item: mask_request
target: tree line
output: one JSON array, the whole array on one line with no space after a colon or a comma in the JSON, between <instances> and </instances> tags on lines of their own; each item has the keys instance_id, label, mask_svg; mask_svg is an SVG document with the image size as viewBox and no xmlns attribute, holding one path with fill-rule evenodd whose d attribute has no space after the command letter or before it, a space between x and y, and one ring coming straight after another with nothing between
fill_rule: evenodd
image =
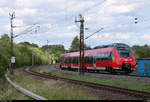
<instances>
[{"instance_id":1,"label":"tree line","mask_svg":"<svg viewBox=\"0 0 150 102\"><path fill-rule=\"evenodd\" d=\"M59 62L60 56L63 53L70 51L79 51L79 46L80 44L78 36L76 36L72 41L71 45L69 49L70 50L66 50L63 45L44 45L41 47L40 47L36 44L27 42L15 43L14 44L14 55L16 59L16 61L14 65L14 68L17 68L25 66L31 66L32 64L32 53L34 56L34 65L40 65L47 64L51 64L53 60L55 60ZM7 34L3 34L0 39L0 77L4 75L6 68L9 67L10 59L10 38ZM139 58L150 57L150 46L148 45L138 46L140 45L134 45L133 47L132 45L133 52L134 50L135 58L137 59ZM84 43L84 48L89 48L91 47L85 44Z\"/></svg>"},{"instance_id":2,"label":"tree line","mask_svg":"<svg viewBox=\"0 0 150 102\"><path fill-rule=\"evenodd\" d=\"M52 62L52 60L58 60L59 57L62 52L63 54L65 50L63 45L45 45L41 47L40 48L37 44L26 42L23 42L19 43L14 43L14 52L15 60L14 68L17 68L25 66L31 66L32 64L32 53L34 57L34 65L38 65L51 64ZM3 76L6 70L10 65L9 66L10 60L10 37L6 34L5 34L1 36L0 41L0 77Z\"/></svg>"}]
</instances>

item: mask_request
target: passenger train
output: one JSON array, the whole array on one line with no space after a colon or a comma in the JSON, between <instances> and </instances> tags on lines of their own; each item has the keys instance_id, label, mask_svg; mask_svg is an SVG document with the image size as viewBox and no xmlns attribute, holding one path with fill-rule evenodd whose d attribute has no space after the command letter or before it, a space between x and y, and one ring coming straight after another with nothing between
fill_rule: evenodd
<instances>
[{"instance_id":1,"label":"passenger train","mask_svg":"<svg viewBox=\"0 0 150 102\"><path fill-rule=\"evenodd\" d=\"M85 71L100 71L104 70L110 72L110 73L119 72L121 73L122 72L126 74L131 73L133 70L134 72L135 65L136 65L134 57L134 53L131 47L130 48L127 44L121 43L112 43L114 44L99 46L92 48L94 49L85 50L84 53L84 67ZM79 59L79 51L75 52L72 52L61 54L61 60L59 64L60 68L62 69L66 68L67 69L73 70L74 69L78 69L79 67L80 60Z\"/></svg>"}]
</instances>

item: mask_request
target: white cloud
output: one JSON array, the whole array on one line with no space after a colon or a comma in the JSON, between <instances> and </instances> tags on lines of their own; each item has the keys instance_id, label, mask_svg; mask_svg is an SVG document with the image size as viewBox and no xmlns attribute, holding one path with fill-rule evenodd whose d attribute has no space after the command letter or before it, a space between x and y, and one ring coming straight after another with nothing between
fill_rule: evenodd
<instances>
[{"instance_id":1,"label":"white cloud","mask_svg":"<svg viewBox=\"0 0 150 102\"><path fill-rule=\"evenodd\" d=\"M35 9L30 9L32 8L28 9L30 8L26 8L22 9L19 9L15 10L16 14L17 17L28 16L32 16L36 14L37 10Z\"/></svg>"},{"instance_id":2,"label":"white cloud","mask_svg":"<svg viewBox=\"0 0 150 102\"><path fill-rule=\"evenodd\" d=\"M14 23L15 26L24 26L25 25L23 20L17 19L15 19L13 23Z\"/></svg>"},{"instance_id":3,"label":"white cloud","mask_svg":"<svg viewBox=\"0 0 150 102\"><path fill-rule=\"evenodd\" d=\"M26 8L31 8L39 5L43 3L41 2L44 0L16 0L16 2L15 2L17 7Z\"/></svg>"},{"instance_id":4,"label":"white cloud","mask_svg":"<svg viewBox=\"0 0 150 102\"><path fill-rule=\"evenodd\" d=\"M141 37L145 39L150 39L150 34L145 34Z\"/></svg>"},{"instance_id":5,"label":"white cloud","mask_svg":"<svg viewBox=\"0 0 150 102\"><path fill-rule=\"evenodd\" d=\"M10 11L10 9L8 8L0 8L0 16L6 16L7 14L7 17Z\"/></svg>"},{"instance_id":6,"label":"white cloud","mask_svg":"<svg viewBox=\"0 0 150 102\"><path fill-rule=\"evenodd\" d=\"M69 30L73 30L77 28L77 26L75 25L70 25L72 26L68 26L67 29Z\"/></svg>"},{"instance_id":7,"label":"white cloud","mask_svg":"<svg viewBox=\"0 0 150 102\"><path fill-rule=\"evenodd\" d=\"M115 34L116 39L117 38L124 39L129 39L130 38L130 34L128 33L121 33L119 32Z\"/></svg>"},{"instance_id":8,"label":"white cloud","mask_svg":"<svg viewBox=\"0 0 150 102\"><path fill-rule=\"evenodd\" d=\"M111 6L107 8L109 9L107 9L109 13L127 13L133 11L135 9L133 5L122 5L118 6Z\"/></svg>"},{"instance_id":9,"label":"white cloud","mask_svg":"<svg viewBox=\"0 0 150 102\"><path fill-rule=\"evenodd\" d=\"M6 0L0 0L0 6L5 4L6 2Z\"/></svg>"},{"instance_id":10,"label":"white cloud","mask_svg":"<svg viewBox=\"0 0 150 102\"><path fill-rule=\"evenodd\" d=\"M33 34L33 36L43 37L52 38L71 38L75 36L76 36L76 34L71 32L72 33L65 32L67 33L61 32L63 33L54 33L47 32L43 33Z\"/></svg>"},{"instance_id":11,"label":"white cloud","mask_svg":"<svg viewBox=\"0 0 150 102\"><path fill-rule=\"evenodd\" d=\"M115 33L105 33L97 34L91 37L91 39L99 40L102 39L100 40L106 39L111 40L116 39L120 39L124 40L128 39L128 40L132 38L134 38L133 35L134 34L126 33L119 32ZM131 35L132 35L132 36L131 37Z\"/></svg>"},{"instance_id":12,"label":"white cloud","mask_svg":"<svg viewBox=\"0 0 150 102\"><path fill-rule=\"evenodd\" d=\"M52 25L50 24L46 24L46 26L48 29L52 28Z\"/></svg>"},{"instance_id":13,"label":"white cloud","mask_svg":"<svg viewBox=\"0 0 150 102\"><path fill-rule=\"evenodd\" d=\"M16 26L25 26L24 21L19 19L15 19L17 20L14 20L13 25ZM3 27L6 31L10 31L10 27L11 29L10 24L8 24ZM23 28L17 27L19 28L14 28L14 32L17 33L23 30Z\"/></svg>"},{"instance_id":14,"label":"white cloud","mask_svg":"<svg viewBox=\"0 0 150 102\"><path fill-rule=\"evenodd\" d=\"M25 24L23 23L30 24L36 22L40 23L40 30L39 34L34 34L34 39L39 38L47 39L47 38L56 40L57 42L57 39L66 39L71 41L71 40L75 35L79 34L79 30L78 29L74 23L74 17L78 15L81 12L91 7L95 4L97 4L104 0L0 0L0 5L2 5L0 8L0 20L1 28L5 28L6 29L1 29L1 33L6 32L10 32L9 15L8 15L12 8L16 8L16 17L17 21L13 24L18 26L23 25ZM89 27L89 30L85 32L85 36L87 35L86 33L94 32L95 30L99 28L104 27L104 30L98 34L90 38L92 43L93 42L111 42L120 41L130 42L136 44L136 42L139 42L143 40L146 42L149 38L150 40L149 33L149 21L142 22L144 18L149 20L150 16L148 15L150 2L149 0L106 0L106 2L93 8L87 12L82 14L85 18L85 27ZM134 17L136 17L136 15L139 19L139 23L135 25L134 22ZM18 29L15 29L14 33L18 31L18 33L21 28L16 28ZM1 4L6 4L7 1L8 3L7 7L5 7ZM90 44L94 46L95 43ZM128 23L132 23L134 25L132 25Z\"/></svg>"}]
</instances>

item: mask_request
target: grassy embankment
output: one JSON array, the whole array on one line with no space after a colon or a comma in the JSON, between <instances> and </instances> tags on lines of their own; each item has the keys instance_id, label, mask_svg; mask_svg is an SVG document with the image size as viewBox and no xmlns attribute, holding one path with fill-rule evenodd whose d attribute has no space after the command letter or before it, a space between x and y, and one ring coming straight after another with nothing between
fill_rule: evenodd
<instances>
[{"instance_id":1,"label":"grassy embankment","mask_svg":"<svg viewBox=\"0 0 150 102\"><path fill-rule=\"evenodd\" d=\"M37 67L36 71L41 72L39 73L46 72L50 74L59 76L67 78L71 78L72 79L85 81L97 83L107 85L115 86L125 88L138 90L148 92L150 92L150 83L146 83L134 81L121 80L117 80L108 78L100 78L94 77L84 76L74 75L66 73L60 72L56 70L51 70L47 67Z\"/></svg>"},{"instance_id":2,"label":"grassy embankment","mask_svg":"<svg viewBox=\"0 0 150 102\"><path fill-rule=\"evenodd\" d=\"M0 100L23 100L21 99L27 100L31 100L31 98L23 94L18 91L7 82L5 78L1 78L0 81L1 85L0 83L0 91L1 89L0 94Z\"/></svg>"},{"instance_id":3,"label":"grassy embankment","mask_svg":"<svg viewBox=\"0 0 150 102\"><path fill-rule=\"evenodd\" d=\"M36 79L31 77L32 76L24 75L13 75L12 77L11 75L11 80L12 80L18 84L19 85L26 89L27 89L33 92L50 100L89 100L98 99L98 97L94 96L89 93L87 93L87 91L84 86L74 85L73 87L72 85L70 86L67 84L63 82L51 80L44 80L46 79L42 80L37 78ZM22 99L24 99L23 96Z\"/></svg>"}]
</instances>

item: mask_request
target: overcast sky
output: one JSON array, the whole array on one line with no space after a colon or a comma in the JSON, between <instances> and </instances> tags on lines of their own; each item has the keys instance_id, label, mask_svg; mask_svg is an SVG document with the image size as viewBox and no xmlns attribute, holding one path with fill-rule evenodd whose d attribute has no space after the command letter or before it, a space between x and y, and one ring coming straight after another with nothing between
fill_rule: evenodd
<instances>
[{"instance_id":1,"label":"overcast sky","mask_svg":"<svg viewBox=\"0 0 150 102\"><path fill-rule=\"evenodd\" d=\"M76 35L79 35L79 27L78 29L79 24L76 25L74 21L75 17L80 13L82 13L84 17L85 21L85 28L88 28L88 30L85 30L85 37L89 35L103 27L104 29L100 32L85 41L86 44L92 47L99 45L108 44L118 42L125 43L131 46L137 44L141 45L148 44L150 45L150 0L92 0L0 0L0 36L5 33L10 34L10 18L9 13L15 11L16 17L14 23L15 26L25 26L21 28L15 28L14 34L18 34L22 31L27 28L27 25L30 25L36 23L40 24L40 29L37 34L28 34L20 36L15 38L15 42L21 42L26 41L38 44L40 46L47 44L47 40L49 40L49 44L64 44L65 48L69 48L72 40ZM136 25L134 22L134 18L138 18L138 22Z\"/></svg>"}]
</instances>

